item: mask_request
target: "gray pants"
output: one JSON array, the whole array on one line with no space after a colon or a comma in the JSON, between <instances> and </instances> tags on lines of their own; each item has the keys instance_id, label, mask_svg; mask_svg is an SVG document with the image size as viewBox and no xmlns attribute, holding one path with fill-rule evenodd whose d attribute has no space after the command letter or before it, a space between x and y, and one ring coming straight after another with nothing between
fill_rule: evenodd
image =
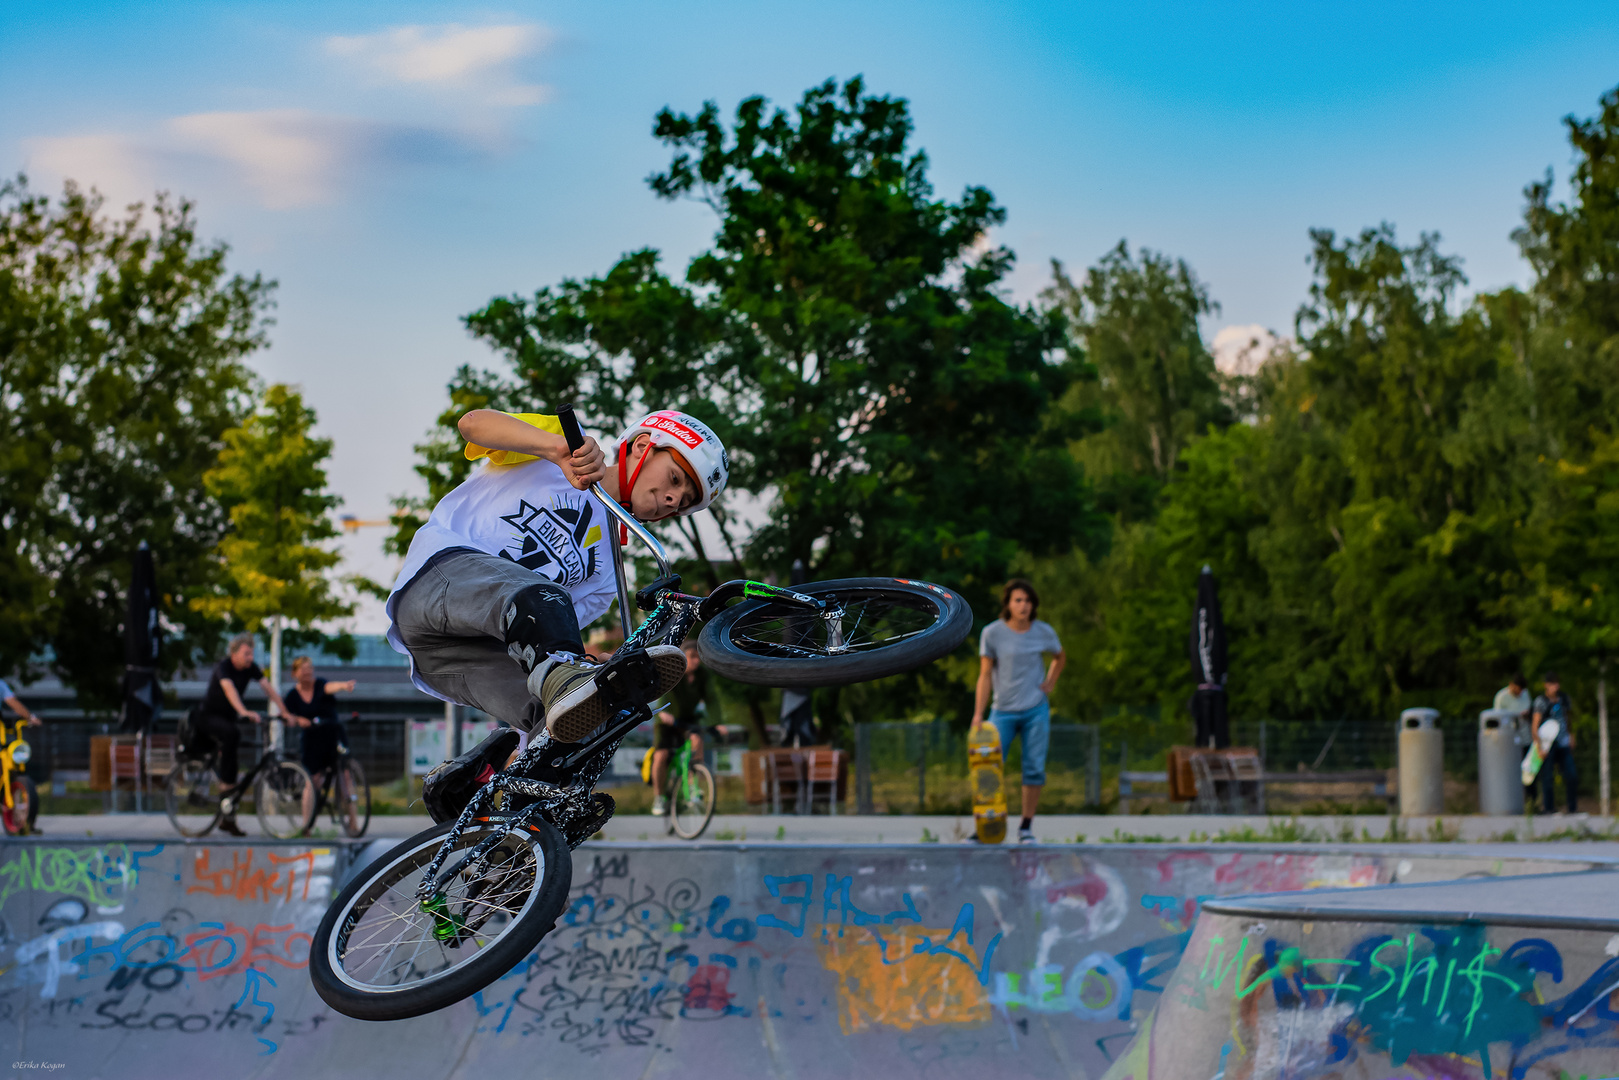
<instances>
[{"instance_id":1,"label":"gray pants","mask_svg":"<svg viewBox=\"0 0 1619 1080\"><path fill-rule=\"evenodd\" d=\"M571 596L563 589L511 561L473 550L451 551L430 564L397 597L394 622L413 659L416 675L436 692L457 703L476 708L526 733L542 725L543 715L539 703L529 694L526 671L509 653L500 618L519 593L530 591L527 609L548 612L540 638L533 643L543 651L584 652Z\"/></svg>"}]
</instances>

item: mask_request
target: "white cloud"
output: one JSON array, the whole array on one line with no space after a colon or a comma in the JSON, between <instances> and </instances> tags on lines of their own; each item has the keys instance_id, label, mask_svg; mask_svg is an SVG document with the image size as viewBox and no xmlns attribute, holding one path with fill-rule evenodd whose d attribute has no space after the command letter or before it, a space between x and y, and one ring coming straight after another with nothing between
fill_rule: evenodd
<instances>
[{"instance_id":1,"label":"white cloud","mask_svg":"<svg viewBox=\"0 0 1619 1080\"><path fill-rule=\"evenodd\" d=\"M1243 326L1227 326L1216 333L1211 349L1218 370L1228 376L1250 376L1256 373L1277 346L1286 343L1261 325L1252 324Z\"/></svg>"},{"instance_id":2,"label":"white cloud","mask_svg":"<svg viewBox=\"0 0 1619 1080\"><path fill-rule=\"evenodd\" d=\"M551 30L533 23L475 27L457 24L401 26L366 35L328 37L324 43L329 54L356 59L384 79L396 82L423 84L473 93L486 104L505 106L539 105L549 97L548 86L523 82L514 69L517 62L540 51L555 38Z\"/></svg>"},{"instance_id":3,"label":"white cloud","mask_svg":"<svg viewBox=\"0 0 1619 1080\"><path fill-rule=\"evenodd\" d=\"M270 209L289 209L333 201L345 181L367 167L460 157L482 149L474 139L461 132L288 109L200 113L171 118L146 135L96 134L35 138L25 143L30 170L79 181L82 186L95 186L117 203L146 199L158 188L190 190L196 182L214 180L249 189L256 201Z\"/></svg>"}]
</instances>

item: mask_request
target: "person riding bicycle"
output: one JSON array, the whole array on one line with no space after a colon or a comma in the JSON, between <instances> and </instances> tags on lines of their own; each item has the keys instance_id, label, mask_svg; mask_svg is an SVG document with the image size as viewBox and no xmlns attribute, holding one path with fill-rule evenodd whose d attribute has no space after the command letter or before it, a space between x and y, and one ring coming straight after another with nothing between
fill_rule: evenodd
<instances>
[{"instance_id":1,"label":"person riding bicycle","mask_svg":"<svg viewBox=\"0 0 1619 1080\"><path fill-rule=\"evenodd\" d=\"M684 676L672 690L668 700L654 716L652 778L654 793L652 813L658 816L665 814L667 807L665 794L671 757L683 741L690 741L694 759L701 760L703 749L701 729L707 713L708 674L703 670L696 640L689 639L683 643L686 667ZM726 733L724 724L709 725L722 740Z\"/></svg>"},{"instance_id":2,"label":"person riding bicycle","mask_svg":"<svg viewBox=\"0 0 1619 1080\"><path fill-rule=\"evenodd\" d=\"M255 723L261 722L261 714L244 706L242 695L249 683L257 682L284 715L288 710L277 689L254 659L255 640L253 635L243 633L230 640L226 658L212 668L202 703L195 713L195 731L217 745L219 753L218 779L227 788L234 787L238 778L238 750L241 738L238 721L245 718ZM219 829L238 838L247 834L237 825L233 800L221 819Z\"/></svg>"},{"instance_id":3,"label":"person riding bicycle","mask_svg":"<svg viewBox=\"0 0 1619 1080\"><path fill-rule=\"evenodd\" d=\"M589 489L595 483L640 521L652 522L705 509L726 484L730 462L718 437L696 417L665 409L632 422L619 439L615 470L607 471L603 452L593 438L571 453L558 417L478 409L458 421L467 459L486 462L440 501L413 539L387 605L390 644L411 659L413 684L436 698L481 709L516 730L496 733L468 753L433 770L424 781L423 799L435 819L454 815L493 769L503 767L541 726L559 742L579 742L608 718L595 686L601 666L587 656L579 629L606 612L617 592L610 543L619 542L617 524ZM677 645L654 645L644 651L656 670L655 702L686 674L685 655Z\"/></svg>"},{"instance_id":4,"label":"person riding bicycle","mask_svg":"<svg viewBox=\"0 0 1619 1080\"><path fill-rule=\"evenodd\" d=\"M294 684L284 696L289 721L301 729L301 762L318 785L323 778L323 774L337 763L339 744L345 740L346 733L338 714L336 693L354 691L356 680L332 681L315 677L312 659L307 656L298 656L290 663Z\"/></svg>"}]
</instances>

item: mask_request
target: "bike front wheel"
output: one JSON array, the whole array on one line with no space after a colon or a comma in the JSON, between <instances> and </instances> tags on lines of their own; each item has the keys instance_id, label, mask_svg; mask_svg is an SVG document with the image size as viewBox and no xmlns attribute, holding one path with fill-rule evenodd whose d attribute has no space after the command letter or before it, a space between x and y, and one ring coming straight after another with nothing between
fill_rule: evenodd
<instances>
[{"instance_id":1,"label":"bike front wheel","mask_svg":"<svg viewBox=\"0 0 1619 1080\"><path fill-rule=\"evenodd\" d=\"M707 623L698 641L703 661L720 675L748 684L787 688L829 687L877 679L913 670L956 650L971 629L972 613L964 599L952 591L927 582L892 578L851 578L795 585L793 590L830 603L827 612L812 612L794 603L771 599L750 599L726 608Z\"/></svg>"},{"instance_id":2,"label":"bike front wheel","mask_svg":"<svg viewBox=\"0 0 1619 1080\"><path fill-rule=\"evenodd\" d=\"M705 831L713 815L715 802L715 781L709 769L704 764L692 764L686 775L673 792L668 807L669 818L673 832L685 839L696 839Z\"/></svg>"},{"instance_id":3,"label":"bike front wheel","mask_svg":"<svg viewBox=\"0 0 1619 1080\"><path fill-rule=\"evenodd\" d=\"M315 787L309 774L300 764L290 761L278 761L261 773L254 787L258 820L266 835L281 839L289 839L302 835L312 823L315 809Z\"/></svg>"},{"instance_id":4,"label":"bike front wheel","mask_svg":"<svg viewBox=\"0 0 1619 1080\"><path fill-rule=\"evenodd\" d=\"M166 786L167 814L177 832L186 837L200 837L210 832L218 822L221 814L220 803L224 787L207 761L196 759L185 759L176 764L169 774Z\"/></svg>"},{"instance_id":5,"label":"bike front wheel","mask_svg":"<svg viewBox=\"0 0 1619 1080\"><path fill-rule=\"evenodd\" d=\"M350 838L361 838L367 830L371 814L371 793L363 769L358 761L351 757L344 757L341 761L334 781L333 810L334 817Z\"/></svg>"},{"instance_id":6,"label":"bike front wheel","mask_svg":"<svg viewBox=\"0 0 1619 1080\"><path fill-rule=\"evenodd\" d=\"M339 894L323 918L311 945L309 968L313 984L325 1003L345 1015L366 1020L404 1019L447 1007L486 987L516 966L554 925L565 905L571 884L572 858L559 832L549 823L537 817L518 827L499 817L476 821L461 834L442 865L436 889L428 902L416 899L423 874L455 825L449 821L410 838L366 867ZM471 863L471 850L493 832L503 834L482 867Z\"/></svg>"}]
</instances>

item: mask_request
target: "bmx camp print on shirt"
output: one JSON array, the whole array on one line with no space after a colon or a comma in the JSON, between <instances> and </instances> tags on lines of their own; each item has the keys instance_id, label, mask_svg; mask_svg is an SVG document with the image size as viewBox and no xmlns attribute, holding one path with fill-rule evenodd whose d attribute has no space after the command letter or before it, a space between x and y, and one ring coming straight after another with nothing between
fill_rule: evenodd
<instances>
[{"instance_id":1,"label":"bmx camp print on shirt","mask_svg":"<svg viewBox=\"0 0 1619 1080\"><path fill-rule=\"evenodd\" d=\"M497 554L565 587L581 584L595 577L601 568L597 545L602 533L594 500L587 496L557 495L548 506L536 506L520 496L518 509L499 518L512 528L510 543Z\"/></svg>"}]
</instances>

